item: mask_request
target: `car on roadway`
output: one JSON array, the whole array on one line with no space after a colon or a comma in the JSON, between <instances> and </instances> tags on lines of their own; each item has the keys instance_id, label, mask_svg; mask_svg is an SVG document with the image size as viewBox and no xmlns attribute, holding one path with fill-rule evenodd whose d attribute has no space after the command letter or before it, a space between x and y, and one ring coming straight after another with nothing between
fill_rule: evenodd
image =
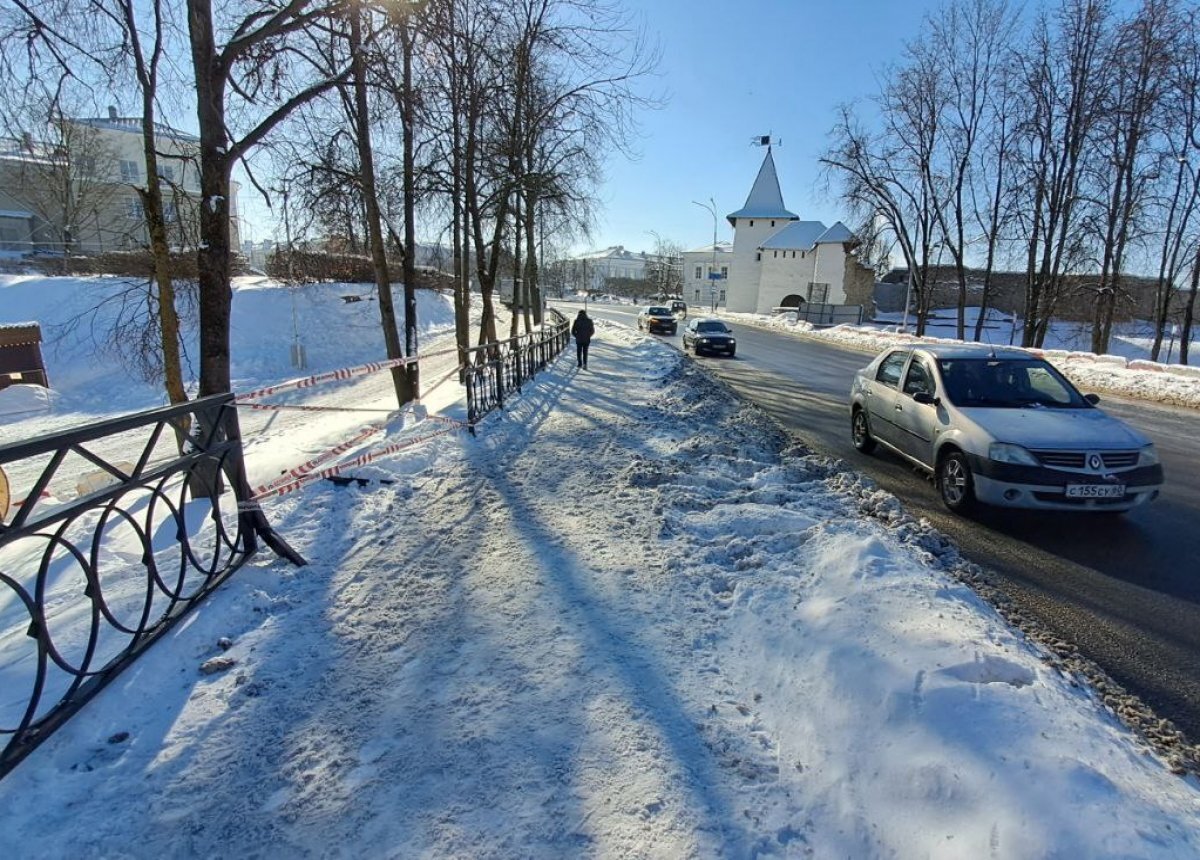
<instances>
[{"instance_id":1,"label":"car on roadway","mask_svg":"<svg viewBox=\"0 0 1200 860\"><path fill-rule=\"evenodd\" d=\"M850 392L851 438L856 449L869 454L878 444L932 475L944 505L956 513L968 513L980 503L1019 508L1120 513L1157 498L1164 476L1154 445L1144 435L1096 406L1100 399L1094 394L1083 395L1050 363L1022 349L974 344L909 344L888 348L855 375Z\"/></svg>"},{"instance_id":2,"label":"car on roadway","mask_svg":"<svg viewBox=\"0 0 1200 860\"><path fill-rule=\"evenodd\" d=\"M645 330L652 334L657 333L676 334L678 323L677 319L671 309L666 306L653 305L642 308L638 317L638 330Z\"/></svg>"},{"instance_id":3,"label":"car on roadway","mask_svg":"<svg viewBox=\"0 0 1200 860\"><path fill-rule=\"evenodd\" d=\"M686 320L687 318L688 310L686 302L681 300L673 300L670 304L671 311L681 320Z\"/></svg>"},{"instance_id":4,"label":"car on roadway","mask_svg":"<svg viewBox=\"0 0 1200 860\"><path fill-rule=\"evenodd\" d=\"M736 339L732 330L721 319L707 318L697 318L688 323L683 332L682 343L684 351L691 348L697 356L706 353L712 354L723 353L733 358L736 354Z\"/></svg>"}]
</instances>

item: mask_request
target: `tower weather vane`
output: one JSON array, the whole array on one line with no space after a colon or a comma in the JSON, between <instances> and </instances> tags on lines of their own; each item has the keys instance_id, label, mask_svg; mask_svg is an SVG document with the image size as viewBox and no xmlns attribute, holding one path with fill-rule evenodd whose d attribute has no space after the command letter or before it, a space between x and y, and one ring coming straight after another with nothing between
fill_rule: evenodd
<instances>
[{"instance_id":1,"label":"tower weather vane","mask_svg":"<svg viewBox=\"0 0 1200 860\"><path fill-rule=\"evenodd\" d=\"M783 140L772 140L772 135L768 134L767 135L755 136L751 140L751 145L763 147L764 146L769 148L773 145L783 145Z\"/></svg>"}]
</instances>

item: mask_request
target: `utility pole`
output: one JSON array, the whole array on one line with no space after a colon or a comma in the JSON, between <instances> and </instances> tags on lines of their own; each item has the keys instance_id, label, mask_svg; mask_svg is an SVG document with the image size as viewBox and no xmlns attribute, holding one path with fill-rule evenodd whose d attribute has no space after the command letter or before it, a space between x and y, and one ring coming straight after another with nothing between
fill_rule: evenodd
<instances>
[{"instance_id":1,"label":"utility pole","mask_svg":"<svg viewBox=\"0 0 1200 860\"><path fill-rule=\"evenodd\" d=\"M709 211L713 219L713 239L711 253L711 260L709 272L709 277L711 308L711 312L715 314L716 306L716 290L715 283L718 278L716 266L717 240L717 217L714 199L711 196L708 204L692 201L696 205Z\"/></svg>"}]
</instances>

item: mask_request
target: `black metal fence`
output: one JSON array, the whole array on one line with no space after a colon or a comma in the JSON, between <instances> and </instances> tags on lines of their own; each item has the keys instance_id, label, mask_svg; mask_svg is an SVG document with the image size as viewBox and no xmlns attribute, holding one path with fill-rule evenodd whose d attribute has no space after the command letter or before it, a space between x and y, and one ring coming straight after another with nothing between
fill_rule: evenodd
<instances>
[{"instance_id":1,"label":"black metal fence","mask_svg":"<svg viewBox=\"0 0 1200 860\"><path fill-rule=\"evenodd\" d=\"M236 411L232 395L219 395L0 447L0 462L19 501L6 512L0 508L0 741L0 778L9 771L202 599L222 583L257 550L260 538L279 554L298 564L305 563L273 530L250 493L246 478Z\"/></svg>"},{"instance_id":2,"label":"black metal fence","mask_svg":"<svg viewBox=\"0 0 1200 860\"><path fill-rule=\"evenodd\" d=\"M549 308L541 330L496 343L465 350L464 361L469 426L473 429L476 422L493 409L503 408L506 397L513 391L520 392L522 385L556 358L568 344L570 336L568 319L556 309Z\"/></svg>"}]
</instances>

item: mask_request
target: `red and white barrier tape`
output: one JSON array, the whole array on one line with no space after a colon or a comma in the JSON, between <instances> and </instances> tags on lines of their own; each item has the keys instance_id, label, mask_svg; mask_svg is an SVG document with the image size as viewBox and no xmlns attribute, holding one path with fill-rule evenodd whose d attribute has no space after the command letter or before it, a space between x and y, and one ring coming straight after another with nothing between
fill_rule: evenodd
<instances>
[{"instance_id":1,"label":"red and white barrier tape","mask_svg":"<svg viewBox=\"0 0 1200 860\"><path fill-rule=\"evenodd\" d=\"M315 480L335 476L348 469L364 465L384 456L400 451L453 432L461 428L455 426L448 426L443 429L428 432L359 456L338 465L300 476L285 483L276 482L256 490L253 498L257 500L269 496L280 496L294 491Z\"/></svg>"},{"instance_id":2,"label":"red and white barrier tape","mask_svg":"<svg viewBox=\"0 0 1200 860\"><path fill-rule=\"evenodd\" d=\"M367 428L354 437L290 470L283 475L256 488L253 494L255 498L271 492L277 487L303 477L322 464L343 453L371 436L384 431L383 426L373 426Z\"/></svg>"},{"instance_id":3,"label":"red and white barrier tape","mask_svg":"<svg viewBox=\"0 0 1200 860\"><path fill-rule=\"evenodd\" d=\"M457 353L459 351L455 348L447 349L405 358L392 359L381 362L374 362L354 367L340 369L307 377L291 380L238 395L235 399L239 403L287 390L307 388L326 382L344 380L384 370L408 365L426 359Z\"/></svg>"},{"instance_id":4,"label":"red and white barrier tape","mask_svg":"<svg viewBox=\"0 0 1200 860\"><path fill-rule=\"evenodd\" d=\"M324 412L342 412L389 413L396 411L396 409L351 407L321 406L309 405L244 403L238 402L237 406L254 410L267 411L289 411Z\"/></svg>"}]
</instances>

